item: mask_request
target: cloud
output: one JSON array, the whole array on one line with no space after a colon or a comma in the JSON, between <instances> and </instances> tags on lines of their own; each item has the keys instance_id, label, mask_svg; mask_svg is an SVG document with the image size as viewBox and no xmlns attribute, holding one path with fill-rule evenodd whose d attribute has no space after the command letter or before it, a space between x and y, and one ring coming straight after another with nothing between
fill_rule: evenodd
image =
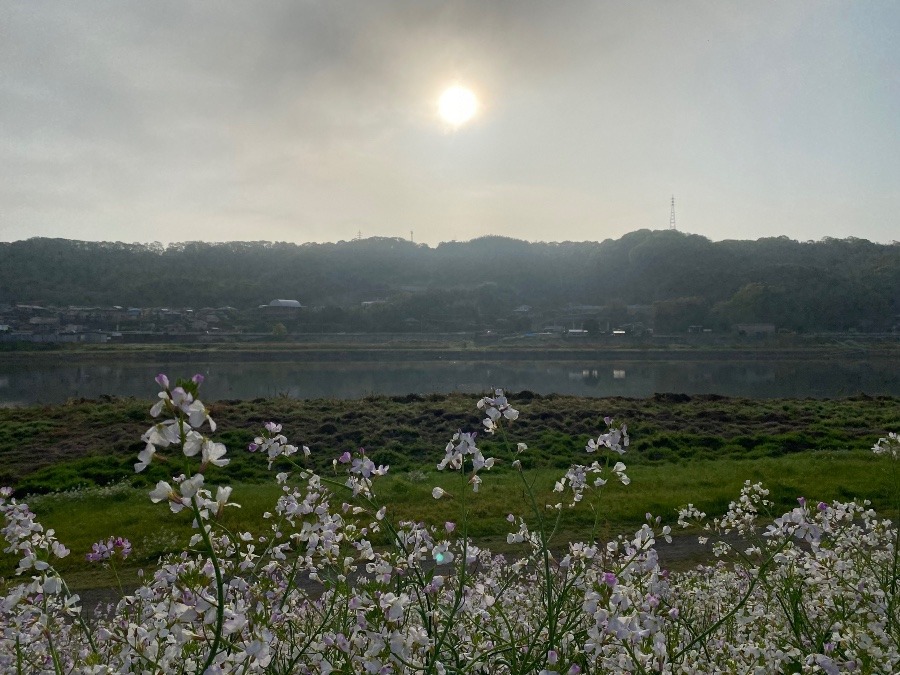
<instances>
[{"instance_id":1,"label":"cloud","mask_svg":"<svg viewBox=\"0 0 900 675\"><path fill-rule=\"evenodd\" d=\"M406 234L411 227L428 228L435 240L484 227L538 240L557 237L561 213L572 228L565 238L603 238L602 223L633 222L639 227L657 200L664 226L669 191L720 196L697 207L720 213L722 202L790 191L801 204L822 180L886 210L899 198L883 196L899 173L896 156L884 151L887 135L896 125L898 59L885 26L894 10L880 4L870 11L826 2L814 8L773 3L637 3L397 0L390 2L107 2L84 0L76 4L6 3L0 10L5 39L0 44L0 159L11 178L0 186L0 240L42 235L143 240L248 238L335 239L356 234ZM448 134L435 120L434 103L443 86L458 80L476 89L485 113L458 134ZM496 196L495 203L467 202L475 194ZM877 214L861 212L860 219L875 222ZM711 216L696 229L713 226Z\"/></svg>"}]
</instances>

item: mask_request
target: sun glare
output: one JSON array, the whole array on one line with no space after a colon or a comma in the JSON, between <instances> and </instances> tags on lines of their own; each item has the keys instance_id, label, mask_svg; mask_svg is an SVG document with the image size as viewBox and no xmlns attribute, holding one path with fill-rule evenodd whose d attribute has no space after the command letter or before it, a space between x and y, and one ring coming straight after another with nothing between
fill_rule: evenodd
<instances>
[{"instance_id":1,"label":"sun glare","mask_svg":"<svg viewBox=\"0 0 900 675\"><path fill-rule=\"evenodd\" d=\"M459 127L474 117L478 108L478 101L474 93L469 89L458 85L454 85L443 92L438 101L438 109L440 117L447 123L454 127Z\"/></svg>"}]
</instances>

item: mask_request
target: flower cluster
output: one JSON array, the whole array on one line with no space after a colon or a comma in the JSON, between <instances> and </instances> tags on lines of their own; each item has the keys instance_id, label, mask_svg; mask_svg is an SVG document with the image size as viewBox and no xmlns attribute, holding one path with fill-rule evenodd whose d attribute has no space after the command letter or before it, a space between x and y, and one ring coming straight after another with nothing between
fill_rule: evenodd
<instances>
[{"instance_id":1,"label":"flower cluster","mask_svg":"<svg viewBox=\"0 0 900 675\"><path fill-rule=\"evenodd\" d=\"M170 383L166 374L159 374L155 381L163 388L158 395L159 399L151 409L151 416L157 417L167 412L171 417L150 427L140 439L147 445L138 455L138 461L135 465L135 472L141 472L152 462L160 449L181 445L183 453L186 457L193 457L201 453L201 472L209 465L222 467L228 464L230 460L223 458L227 450L223 444L214 442L202 435L198 431L204 424L208 424L211 431L215 431L216 426L203 402L196 398L199 386L203 381L203 376L198 374L188 381L179 381L174 388L170 390Z\"/></svg>"},{"instance_id":2,"label":"flower cluster","mask_svg":"<svg viewBox=\"0 0 900 675\"><path fill-rule=\"evenodd\" d=\"M619 460L610 468L608 459L605 465L597 461L589 465L574 464L567 471L555 484L553 491L561 494L568 487L572 493L572 500L568 506L573 507L583 499L585 490L592 488L599 488L607 484L607 479L601 476L605 470L611 471L624 486L630 484L630 479L625 473L627 466ZM607 433L601 435L596 439L590 439L584 450L588 453L593 454L605 448L618 455L624 455L629 444L626 425L614 427L612 418L606 417L604 421L608 428ZM561 508L561 503L556 503L555 508Z\"/></svg>"},{"instance_id":3,"label":"flower cluster","mask_svg":"<svg viewBox=\"0 0 900 675\"><path fill-rule=\"evenodd\" d=\"M247 447L250 452L260 452L266 454L268 459L268 465L270 469L275 461L280 457L290 457L298 452L298 447L288 443L286 437L281 433L282 429L281 425L274 422L268 422L265 425L263 434L255 438L253 442ZM302 446L303 455L307 458L310 454L310 450L306 445Z\"/></svg>"},{"instance_id":4,"label":"flower cluster","mask_svg":"<svg viewBox=\"0 0 900 675\"><path fill-rule=\"evenodd\" d=\"M98 562L108 560L117 554L124 560L129 556L132 550L132 545L129 540L121 537L111 537L105 541L100 541L92 544L92 550L86 555L86 559L90 562Z\"/></svg>"},{"instance_id":5,"label":"flower cluster","mask_svg":"<svg viewBox=\"0 0 900 675\"><path fill-rule=\"evenodd\" d=\"M661 567L656 542L671 541L671 529L651 513L637 531L605 541L551 543L558 521L551 523L522 470L514 474L527 498L525 514L509 514L511 554L497 557L465 537L466 520L433 527L410 521L395 522L378 497L373 479L388 472L359 450L334 460L335 479L305 468L276 476L281 492L260 533L244 532L218 523L232 490L221 486L213 499L201 472L159 482L150 499L192 514L197 529L189 549L166 557L134 592L121 598L114 613L90 626L79 619L79 599L68 592L52 562L68 552L7 489L0 490L2 534L24 580L0 595L0 672L100 673L300 673L562 675L597 673L884 673L900 671L900 595L897 588L897 528L861 503L799 501L794 510L762 521L771 504L764 487L748 482L724 515L710 520L694 504L681 509L679 523L698 528L721 555L715 564L672 575ZM181 445L209 416L197 397L198 382L170 390L166 379L154 412L172 415L152 439L155 449ZM570 468L560 482L579 496L607 472L628 484L619 457L628 444L626 430L608 421L608 431L587 445L588 453L608 449L614 460ZM458 471L463 482L494 465L477 450L474 434L459 433L447 446L441 468ZM272 422L255 443L268 459L301 460ZM88 559L113 561L132 550L125 538L111 538L94 544ZM517 417L499 392L481 405L492 424ZM508 447L510 458L526 450ZM457 500L464 520L465 497ZM436 486L434 497L448 495Z\"/></svg>"},{"instance_id":6,"label":"flower cluster","mask_svg":"<svg viewBox=\"0 0 900 675\"><path fill-rule=\"evenodd\" d=\"M606 434L602 434L596 439L590 439L585 449L589 453L593 453L603 448L606 448L620 455L624 454L630 442L627 432L627 425L623 424L618 427L613 426L614 420L610 417L605 417L604 422L607 426L608 430Z\"/></svg>"},{"instance_id":7,"label":"flower cluster","mask_svg":"<svg viewBox=\"0 0 900 675\"><path fill-rule=\"evenodd\" d=\"M886 455L895 460L900 456L900 434L892 432L887 437L879 439L878 443L875 444L872 449L874 454L879 455Z\"/></svg>"},{"instance_id":8,"label":"flower cluster","mask_svg":"<svg viewBox=\"0 0 900 675\"><path fill-rule=\"evenodd\" d=\"M486 415L482 423L487 433L492 434L499 428L500 421L504 419L511 421L516 420L519 415L519 411L511 407L502 389L496 389L493 397L484 397L478 401L477 406L479 410L483 410Z\"/></svg>"},{"instance_id":9,"label":"flower cluster","mask_svg":"<svg viewBox=\"0 0 900 675\"><path fill-rule=\"evenodd\" d=\"M490 471L498 461L493 457L485 457L476 444L477 433L457 431L446 445L444 458L436 465L439 472L447 469L458 472L464 476L468 470L468 484L472 486L473 492L478 492L483 481L479 474L482 470ZM487 434L494 434L499 428L502 420L514 421L518 418L519 412L510 405L502 389L496 389L493 397L484 397L477 402L477 409L485 412L486 416L482 422ZM448 494L443 488L435 487L431 494L436 500ZM528 449L524 443L518 443L516 455ZM513 467L521 468L520 460L514 460Z\"/></svg>"},{"instance_id":10,"label":"flower cluster","mask_svg":"<svg viewBox=\"0 0 900 675\"><path fill-rule=\"evenodd\" d=\"M361 495L372 496L373 479L387 474L390 466L376 465L371 459L367 457L363 448L359 448L353 456L349 451L345 452L334 463L349 464L348 475L345 484L351 491L353 496Z\"/></svg>"}]
</instances>

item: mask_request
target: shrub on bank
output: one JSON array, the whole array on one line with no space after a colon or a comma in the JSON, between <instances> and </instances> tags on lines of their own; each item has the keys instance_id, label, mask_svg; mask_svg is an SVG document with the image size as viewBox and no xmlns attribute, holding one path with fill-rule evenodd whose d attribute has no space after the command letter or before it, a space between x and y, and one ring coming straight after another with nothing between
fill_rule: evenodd
<instances>
[{"instance_id":1,"label":"shrub on bank","mask_svg":"<svg viewBox=\"0 0 900 675\"><path fill-rule=\"evenodd\" d=\"M523 464L529 448L506 441L506 429L519 415L500 391L479 401L484 434L493 436L496 455L485 457L475 433L454 434L437 466L455 476L456 488L434 487L431 497L449 501L457 516L440 528L395 521L377 494L378 479L389 471L361 450L334 458L332 472L312 472L303 463L309 449L291 445L277 423L269 423L248 449L263 463L293 461L295 468L274 477L283 490L260 537L228 528L232 489L205 483L211 467L227 470L226 447L209 436L216 427L198 396L202 377L171 384L160 375L161 394L150 413L161 420L147 431L135 469L141 471L175 449L197 465L195 472L158 482L149 499L168 506L174 518L190 518L196 530L188 550L168 557L106 618L88 618L53 564L71 552L6 488L0 494L6 552L16 556L21 584L10 578L0 602L0 670L13 673L252 673L563 673L894 672L900 667L897 529L863 504L799 502L795 509L770 521L768 491L749 481L724 515L711 519L689 504L678 513L681 526L695 528L718 562L673 575L660 568L655 543L672 535L653 515L632 536L573 543L554 540L562 511L577 502L588 501L601 525L603 484L612 479L627 484L627 429L613 421L585 447L591 463L571 465L560 477L550 502L540 499ZM518 470L526 506L522 513L509 513L508 544L520 547L516 556L494 556L468 538L470 492L491 489L490 470L501 461ZM132 547L113 535L81 553L98 564L119 565ZM875 444L895 479L900 440L893 433Z\"/></svg>"}]
</instances>

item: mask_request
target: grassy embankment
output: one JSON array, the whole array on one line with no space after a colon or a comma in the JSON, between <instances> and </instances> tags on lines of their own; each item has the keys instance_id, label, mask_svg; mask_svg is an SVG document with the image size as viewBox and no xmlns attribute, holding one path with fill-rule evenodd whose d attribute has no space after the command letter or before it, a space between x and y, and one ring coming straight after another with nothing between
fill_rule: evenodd
<instances>
[{"instance_id":1,"label":"grassy embankment","mask_svg":"<svg viewBox=\"0 0 900 675\"><path fill-rule=\"evenodd\" d=\"M867 498L882 511L888 507L881 462L868 449L900 420L900 398L862 397L839 400L756 400L703 397L659 396L649 399L584 399L561 396L540 397L526 392L510 398L523 415L509 429L510 446L521 440L531 448L520 459L539 493L550 503L552 484L572 462L590 463L583 449L588 439L604 429L604 414L628 422L633 444L625 458L633 483L626 487L610 482L601 495L597 510L604 535L640 524L648 510L672 523L676 507L692 502L712 515L725 509L745 479L764 481L780 509L793 507L799 495L821 500ZM463 509L469 512L471 534L490 546L505 545L506 513L527 513L520 477L509 465L512 454L501 438L479 437L484 452L507 460L487 475L481 493L465 492L456 478L433 470L454 430L477 430L480 421L471 395L374 397L356 401L278 399L217 402L211 410L222 431L213 437L229 446L231 466L207 473L208 484L235 484L234 499L244 507L227 511L228 527L260 531L262 511L271 510L279 493L270 473L263 458L242 450L268 419L282 421L289 440L313 449L312 466L330 476L331 460L345 450L365 447L376 462L391 465L390 475L377 484L377 492L396 520L415 518L435 524L461 519ZM165 506L151 504L146 495L148 486L192 466L176 455L138 475L132 473L140 435L149 425L149 401L112 399L0 410L0 484L13 484L18 495L33 494L28 499L46 527L53 527L74 552L65 566L80 585L109 584L107 576L88 570L82 558L92 542L113 535L127 536L135 545L132 570L153 562L160 554L185 545L190 535L188 516L170 514ZM594 522L590 500L562 514L560 539L588 537ZM433 501L429 491L438 484L456 496L453 500ZM3 575L11 570L8 560L0 569Z\"/></svg>"}]
</instances>

